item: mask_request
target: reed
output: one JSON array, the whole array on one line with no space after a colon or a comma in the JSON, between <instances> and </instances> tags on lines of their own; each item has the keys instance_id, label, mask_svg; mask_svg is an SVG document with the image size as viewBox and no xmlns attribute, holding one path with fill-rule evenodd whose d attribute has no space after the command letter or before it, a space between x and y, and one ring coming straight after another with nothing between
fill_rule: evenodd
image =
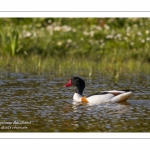
<instances>
[{"instance_id":1,"label":"reed","mask_svg":"<svg viewBox=\"0 0 150 150\"><path fill-rule=\"evenodd\" d=\"M86 75L93 76L95 72L96 73L97 73L109 76L114 76L115 81L116 83L119 79L120 75L127 74L139 74L143 73L148 74L150 73L150 68L148 63L131 60L130 59L125 61L125 62L121 61L113 62L115 60L105 59L98 62L97 62L93 60L80 58L66 59L66 58L46 57L42 59L40 55L36 55L32 56L28 56L27 58L23 57L17 56L10 58L10 56L5 56L5 61L1 56L0 59L1 72L4 72L8 70L12 72L32 73L37 74L42 74L47 73L45 74L60 75Z\"/></svg>"}]
</instances>

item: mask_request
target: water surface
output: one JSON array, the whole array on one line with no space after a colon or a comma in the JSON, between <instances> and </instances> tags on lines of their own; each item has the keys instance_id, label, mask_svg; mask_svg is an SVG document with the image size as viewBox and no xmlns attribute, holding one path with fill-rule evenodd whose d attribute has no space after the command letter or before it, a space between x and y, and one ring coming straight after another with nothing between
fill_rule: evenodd
<instances>
[{"instance_id":1,"label":"water surface","mask_svg":"<svg viewBox=\"0 0 150 150\"><path fill-rule=\"evenodd\" d=\"M64 84L68 82L72 75L59 76L48 74L39 75L33 74L11 73L9 75L5 73L1 73L0 76L0 131L3 132L150 132L150 100L149 96L150 86L150 75L133 75L129 74L121 76L119 80L116 84L113 77L101 75L96 73L90 77L88 76L82 76L86 82L86 87L84 93L86 95L102 90L127 89L131 89L134 91L132 96L128 101L121 103L109 104L104 104L92 106L84 105L74 105L72 102L72 97L75 91L75 87L64 87Z\"/></svg>"}]
</instances>

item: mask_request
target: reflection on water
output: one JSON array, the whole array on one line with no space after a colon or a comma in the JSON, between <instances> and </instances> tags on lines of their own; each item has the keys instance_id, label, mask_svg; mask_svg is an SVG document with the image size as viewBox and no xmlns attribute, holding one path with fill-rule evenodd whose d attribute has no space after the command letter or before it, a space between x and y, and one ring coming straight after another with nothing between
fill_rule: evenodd
<instances>
[{"instance_id":1,"label":"reflection on water","mask_svg":"<svg viewBox=\"0 0 150 150\"><path fill-rule=\"evenodd\" d=\"M76 88L73 87L65 88L64 85L68 80L71 76L67 76L58 77L50 75L43 75L23 74L11 73L7 77L5 73L0 73L0 132L7 132L9 131L14 132L74 132L150 132L150 101L149 97L150 85L150 76L144 75L126 75L122 76L117 84L113 81L112 77L96 74L92 77L84 76L86 83L86 87L84 93L86 95L102 90L125 89L130 89L134 90L133 96L126 102L122 103L109 104L104 104L92 106L79 104L73 104L72 99L73 94Z\"/></svg>"}]
</instances>

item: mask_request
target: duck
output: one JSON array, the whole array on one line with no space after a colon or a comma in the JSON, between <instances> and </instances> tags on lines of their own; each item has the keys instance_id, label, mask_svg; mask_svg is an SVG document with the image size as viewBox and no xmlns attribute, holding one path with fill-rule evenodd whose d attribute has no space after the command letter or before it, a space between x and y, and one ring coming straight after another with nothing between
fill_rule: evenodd
<instances>
[{"instance_id":1,"label":"duck","mask_svg":"<svg viewBox=\"0 0 150 150\"><path fill-rule=\"evenodd\" d=\"M73 96L73 100L74 102L78 102L91 105L96 105L104 103L117 103L125 101L129 98L132 94L131 90L117 90L101 91L93 94L87 95L89 96L84 96L83 93L85 86L85 82L82 78L78 77L73 77L70 79L69 80L67 84L65 84L65 87L75 86L76 87L76 91Z\"/></svg>"}]
</instances>

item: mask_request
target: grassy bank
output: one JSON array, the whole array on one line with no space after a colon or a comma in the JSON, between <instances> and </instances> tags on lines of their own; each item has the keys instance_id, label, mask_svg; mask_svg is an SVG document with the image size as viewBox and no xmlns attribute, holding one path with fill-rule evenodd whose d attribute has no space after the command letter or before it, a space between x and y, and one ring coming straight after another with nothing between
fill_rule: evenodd
<instances>
[{"instance_id":1,"label":"grassy bank","mask_svg":"<svg viewBox=\"0 0 150 150\"><path fill-rule=\"evenodd\" d=\"M32 72L36 73L49 72L54 72L57 74L67 73L69 71L73 71L76 73L88 73L90 76L95 71L102 73L112 74L116 76L123 73L149 73L150 69L149 65L150 59L150 19L146 18L0 18L0 64L1 70L9 70L17 72Z\"/></svg>"},{"instance_id":2,"label":"grassy bank","mask_svg":"<svg viewBox=\"0 0 150 150\"><path fill-rule=\"evenodd\" d=\"M95 73L99 73L104 75L113 76L114 76L114 78L118 79L120 75L127 74L137 74L137 75L142 73L149 74L150 72L150 68L149 63L145 62L142 62L130 59L124 60L124 61L119 59L119 60L115 59L115 57L112 57L112 59L108 59L98 60L87 59L86 57L80 58L75 58L67 57L69 58L52 57L48 57L42 58L41 56L37 55L33 55L26 58L25 58L21 56L16 56L12 58L8 57L5 57L5 61L3 55L0 59L1 72L20 72L24 73L43 74L47 73L49 74L61 76L60 75L68 75L72 74L87 75L91 76Z\"/></svg>"}]
</instances>

